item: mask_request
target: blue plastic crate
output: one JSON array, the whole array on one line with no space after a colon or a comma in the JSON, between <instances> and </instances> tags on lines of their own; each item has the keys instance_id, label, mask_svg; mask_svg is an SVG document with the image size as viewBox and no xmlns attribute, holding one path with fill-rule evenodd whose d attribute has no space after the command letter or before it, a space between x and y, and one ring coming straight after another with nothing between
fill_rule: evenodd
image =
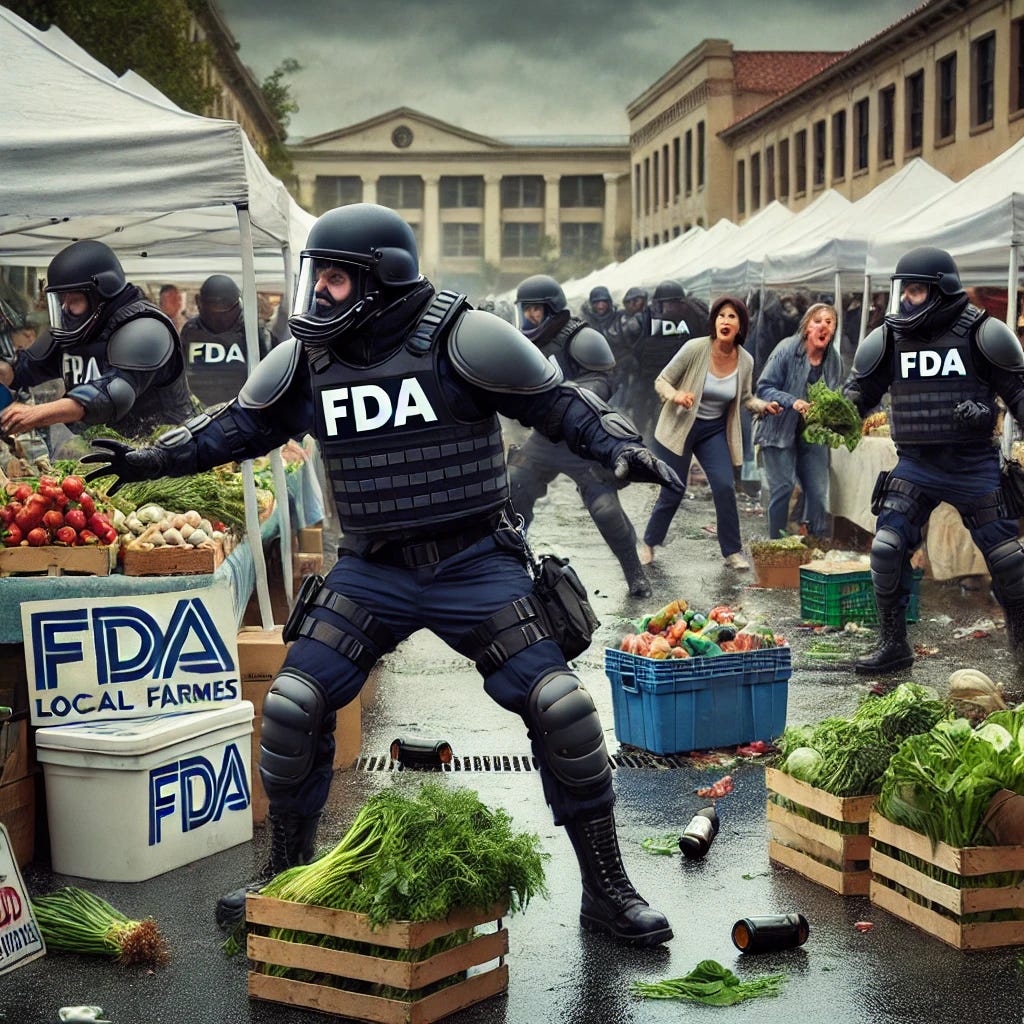
<instances>
[{"instance_id":1,"label":"blue plastic crate","mask_svg":"<svg viewBox=\"0 0 1024 1024\"><path fill-rule=\"evenodd\" d=\"M658 754L673 754L749 743L755 740L773 740L785 730L791 661L790 647L779 647L712 657L656 660L605 648L605 669L612 688L615 736L621 742Z\"/></svg>"}]
</instances>

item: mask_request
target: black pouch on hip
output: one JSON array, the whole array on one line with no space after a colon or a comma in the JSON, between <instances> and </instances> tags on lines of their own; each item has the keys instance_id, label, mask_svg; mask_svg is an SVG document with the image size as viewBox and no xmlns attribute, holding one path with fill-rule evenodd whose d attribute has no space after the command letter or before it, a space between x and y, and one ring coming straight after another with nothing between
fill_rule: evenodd
<instances>
[{"instance_id":1,"label":"black pouch on hip","mask_svg":"<svg viewBox=\"0 0 1024 1024\"><path fill-rule=\"evenodd\" d=\"M325 580L323 576L316 574L305 577L296 596L294 605L282 630L282 638L284 642L288 643L297 638L299 629L306 617L308 611L314 604L314 599L324 584Z\"/></svg>"},{"instance_id":2,"label":"black pouch on hip","mask_svg":"<svg viewBox=\"0 0 1024 1024\"><path fill-rule=\"evenodd\" d=\"M873 515L878 516L881 512L883 507L883 503L888 487L888 483L891 471L882 470L877 477L872 492L870 509Z\"/></svg>"},{"instance_id":3,"label":"black pouch on hip","mask_svg":"<svg viewBox=\"0 0 1024 1024\"><path fill-rule=\"evenodd\" d=\"M1006 461L1001 468L1001 486L1003 510L1008 518L1019 518L1024 515L1024 467L1015 462Z\"/></svg>"},{"instance_id":4,"label":"black pouch on hip","mask_svg":"<svg viewBox=\"0 0 1024 1024\"><path fill-rule=\"evenodd\" d=\"M575 571L567 560L553 555L545 555L534 565L535 573L533 595L541 606L550 633L568 660L577 657L589 647L594 633L600 624L589 602L587 592Z\"/></svg>"}]
</instances>

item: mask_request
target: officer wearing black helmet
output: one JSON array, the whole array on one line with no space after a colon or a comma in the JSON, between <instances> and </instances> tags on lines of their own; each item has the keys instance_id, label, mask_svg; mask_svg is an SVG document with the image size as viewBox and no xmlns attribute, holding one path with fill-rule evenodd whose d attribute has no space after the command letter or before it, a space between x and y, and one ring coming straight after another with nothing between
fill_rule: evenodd
<instances>
[{"instance_id":1,"label":"officer wearing black helmet","mask_svg":"<svg viewBox=\"0 0 1024 1024\"><path fill-rule=\"evenodd\" d=\"M621 565L631 596L649 597L652 592L636 551L636 531L622 507L613 475L606 469L574 453L565 443L552 444L545 432L533 432L522 446L509 452L509 476L513 506L529 529L536 501L545 495L551 482L562 473L574 481L591 518ZM612 373L616 361L604 336L571 315L561 285L548 275L534 275L519 284L516 301L522 330L547 359L555 360L565 378L607 402L613 389ZM623 429L634 429L622 416Z\"/></svg>"},{"instance_id":2,"label":"officer wearing black helmet","mask_svg":"<svg viewBox=\"0 0 1024 1024\"><path fill-rule=\"evenodd\" d=\"M572 841L583 873L582 925L636 944L655 945L672 937L668 921L638 895L625 874L616 838L611 778L602 728L592 699L572 673L533 592L521 536L511 525L500 413L613 467L618 478L678 484L678 478L644 448L634 430L595 396L572 383L513 327L491 313L470 309L463 295L436 290L420 273L412 228L392 210L371 204L354 204L327 212L314 223L301 258L290 338L274 348L228 405L168 432L155 445L137 449L107 440L96 440L95 475L115 474L119 482L192 473L234 459L257 456L293 437L313 432L320 445L344 536L340 556L326 579L310 577L284 630L293 643L264 703L259 771L269 798L270 874L313 858L317 825L331 785L335 712L357 696L377 659L423 627L478 664L487 694L526 722L547 800ZM227 928L244 921L244 889L221 899L217 919Z\"/></svg>"},{"instance_id":3,"label":"officer wearing black helmet","mask_svg":"<svg viewBox=\"0 0 1024 1024\"><path fill-rule=\"evenodd\" d=\"M613 393L610 402L614 405L626 400L630 383L637 373L637 345L644 332L644 319L642 314L647 304L648 294L646 289L634 286L628 289L623 297L623 304L605 334L616 362L613 374Z\"/></svg>"},{"instance_id":4,"label":"officer wearing black helmet","mask_svg":"<svg viewBox=\"0 0 1024 1024\"><path fill-rule=\"evenodd\" d=\"M0 381L17 389L63 378L66 394L54 401L33 405L14 402L0 414L0 424L5 432L15 434L63 422L75 433L97 424L107 424L126 437L142 437L161 425L182 423L195 412L187 381L183 349L173 324L158 307L144 298L141 290L125 281L123 269L112 249L97 240L81 240L66 247L48 264L46 289L51 330L22 354L13 366L0 362Z\"/></svg>"},{"instance_id":5,"label":"officer wearing black helmet","mask_svg":"<svg viewBox=\"0 0 1024 1024\"><path fill-rule=\"evenodd\" d=\"M187 356L189 380L193 392L206 407L231 399L238 393L247 376L247 347L240 288L230 276L215 273L204 281L196 297L198 315L189 319L181 330L181 339ZM271 346L270 333L262 326L258 328L258 358L264 358Z\"/></svg>"},{"instance_id":6,"label":"officer wearing black helmet","mask_svg":"<svg viewBox=\"0 0 1024 1024\"><path fill-rule=\"evenodd\" d=\"M592 288L587 301L583 303L580 312L580 319L587 325L595 329L607 338L608 332L617 318L619 312L607 287L599 285Z\"/></svg>"},{"instance_id":7,"label":"officer wearing black helmet","mask_svg":"<svg viewBox=\"0 0 1024 1024\"><path fill-rule=\"evenodd\" d=\"M1024 550L1018 537L1018 508L1012 507L1002 486L998 451L993 442L997 395L1018 423L1024 423L1024 352L1014 332L969 302L951 254L935 247L920 247L905 254L896 264L885 323L868 334L857 349L851 373L843 389L863 415L878 404L887 390L891 395L890 430L899 455L895 469L878 477L871 507L878 517L871 552L872 579L879 618L880 643L876 651L857 660L855 668L860 674L884 674L911 667L915 656L907 638L906 615L912 584L911 557L922 541L922 529L934 509L942 500L956 506L987 563L995 596L1004 609L1010 647L1018 657L1024 655Z\"/></svg>"}]
</instances>

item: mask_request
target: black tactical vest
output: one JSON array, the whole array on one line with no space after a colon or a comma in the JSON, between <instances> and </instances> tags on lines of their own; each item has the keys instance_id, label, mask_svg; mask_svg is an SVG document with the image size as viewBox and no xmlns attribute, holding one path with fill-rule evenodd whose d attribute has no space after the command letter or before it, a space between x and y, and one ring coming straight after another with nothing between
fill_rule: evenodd
<instances>
[{"instance_id":1,"label":"black tactical vest","mask_svg":"<svg viewBox=\"0 0 1024 1024\"><path fill-rule=\"evenodd\" d=\"M918 339L894 340L890 422L892 439L898 444L947 444L951 442L991 441L990 427L972 428L959 424L954 420L953 409L960 402L967 399L994 404L993 388L978 377L971 352L974 330L987 313L969 304L958 319L940 336L925 340Z\"/></svg>"},{"instance_id":2,"label":"black tactical vest","mask_svg":"<svg viewBox=\"0 0 1024 1024\"><path fill-rule=\"evenodd\" d=\"M155 320L168 329L179 349L178 357L170 360L159 371L156 384L139 396L127 414L111 424L126 438L139 438L151 433L157 426L182 424L195 414L177 334L172 321L145 299L136 299L117 309L94 338L61 352L61 368L66 390L105 375L112 369L118 369L108 360L108 342L117 330L131 321L146 318ZM83 420L67 426L74 432L81 432L90 426Z\"/></svg>"},{"instance_id":3,"label":"black tactical vest","mask_svg":"<svg viewBox=\"0 0 1024 1024\"><path fill-rule=\"evenodd\" d=\"M440 352L451 324L459 315L439 322L436 329L424 335L422 324L437 317L435 307L439 301L451 303L453 293L441 292L424 314L412 339L376 366L360 367L334 361L313 377L316 432L326 464L344 534L387 534L487 515L500 509L509 497L501 427L495 414L473 422L458 421L445 401L439 370Z\"/></svg>"},{"instance_id":4,"label":"black tactical vest","mask_svg":"<svg viewBox=\"0 0 1024 1024\"><path fill-rule=\"evenodd\" d=\"M584 370L571 356L569 347L573 337L589 325L581 319L576 317L571 317L561 329L550 339L542 343L539 347L540 352L547 358L554 358L560 369L566 381L571 381L581 376Z\"/></svg>"}]
</instances>

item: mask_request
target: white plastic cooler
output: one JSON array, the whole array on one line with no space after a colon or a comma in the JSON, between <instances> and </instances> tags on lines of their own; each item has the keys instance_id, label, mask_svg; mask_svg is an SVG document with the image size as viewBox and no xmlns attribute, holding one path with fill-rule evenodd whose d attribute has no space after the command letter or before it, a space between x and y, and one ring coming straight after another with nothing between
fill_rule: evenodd
<instances>
[{"instance_id":1,"label":"white plastic cooler","mask_svg":"<svg viewBox=\"0 0 1024 1024\"><path fill-rule=\"evenodd\" d=\"M251 795L249 790L253 705L243 701L195 713L39 728L35 734L38 760L43 764L53 871L89 879L132 882L144 880L252 839Z\"/></svg>"}]
</instances>

